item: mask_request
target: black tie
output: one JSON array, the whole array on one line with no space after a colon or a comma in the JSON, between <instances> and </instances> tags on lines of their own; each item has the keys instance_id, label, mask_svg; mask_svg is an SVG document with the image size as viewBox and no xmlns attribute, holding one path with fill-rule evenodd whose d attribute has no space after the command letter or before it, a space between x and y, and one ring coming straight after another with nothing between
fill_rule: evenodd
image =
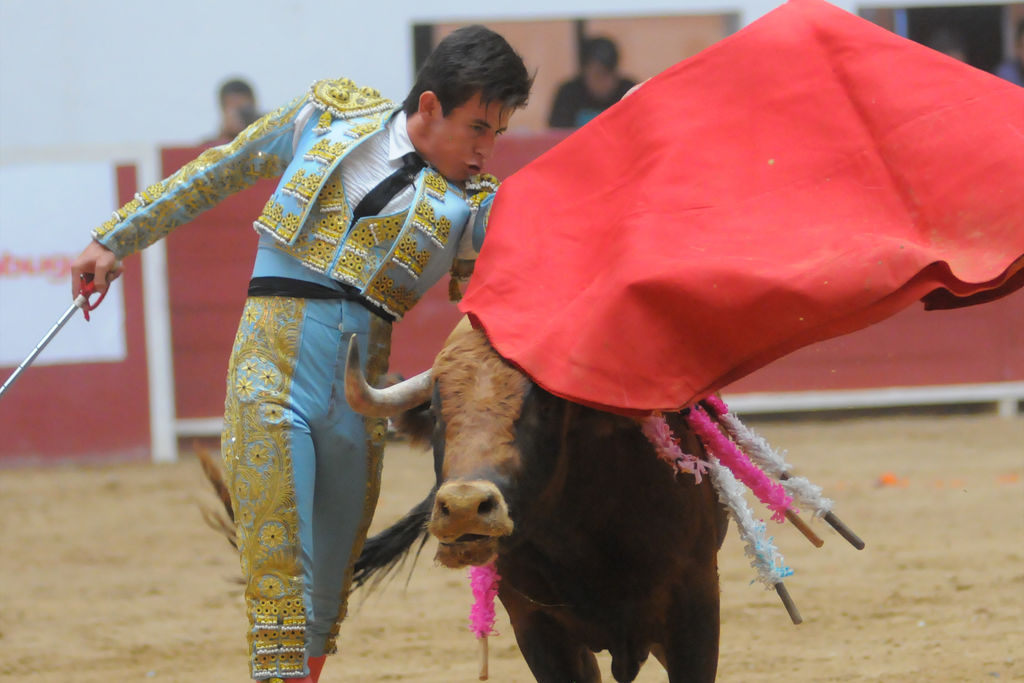
<instances>
[{"instance_id":1,"label":"black tie","mask_svg":"<svg viewBox=\"0 0 1024 683\"><path fill-rule=\"evenodd\" d=\"M410 152L402 157L402 166L387 177L369 191L356 206L353 213L352 224L364 216L373 215L378 215L387 204L391 200L402 190L413 182L420 170L426 165L422 158L415 152Z\"/></svg>"}]
</instances>

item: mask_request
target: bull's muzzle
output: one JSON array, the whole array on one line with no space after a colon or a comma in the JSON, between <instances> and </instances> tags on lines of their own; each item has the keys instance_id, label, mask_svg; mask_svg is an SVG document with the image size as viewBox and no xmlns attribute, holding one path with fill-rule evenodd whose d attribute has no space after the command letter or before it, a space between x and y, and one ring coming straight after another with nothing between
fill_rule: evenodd
<instances>
[{"instance_id":1,"label":"bull's muzzle","mask_svg":"<svg viewBox=\"0 0 1024 683\"><path fill-rule=\"evenodd\" d=\"M439 541L437 559L442 565L453 568L469 565L483 564L490 560L496 552L499 538L512 534L514 525L509 515L507 503L495 484L488 481L456 481L443 484L435 495L434 505L428 529Z\"/></svg>"}]
</instances>

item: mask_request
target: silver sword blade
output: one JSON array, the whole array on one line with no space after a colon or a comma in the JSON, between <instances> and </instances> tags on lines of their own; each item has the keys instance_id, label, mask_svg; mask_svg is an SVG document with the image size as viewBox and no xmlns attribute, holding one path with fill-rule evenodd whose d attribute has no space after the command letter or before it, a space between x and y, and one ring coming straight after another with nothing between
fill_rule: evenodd
<instances>
[{"instance_id":1,"label":"silver sword blade","mask_svg":"<svg viewBox=\"0 0 1024 683\"><path fill-rule=\"evenodd\" d=\"M36 358L52 339L71 318L78 309L89 301L84 295L79 295L74 302L60 318L51 328L29 355L16 369L0 388L0 399L4 395L13 384L18 377Z\"/></svg>"}]
</instances>

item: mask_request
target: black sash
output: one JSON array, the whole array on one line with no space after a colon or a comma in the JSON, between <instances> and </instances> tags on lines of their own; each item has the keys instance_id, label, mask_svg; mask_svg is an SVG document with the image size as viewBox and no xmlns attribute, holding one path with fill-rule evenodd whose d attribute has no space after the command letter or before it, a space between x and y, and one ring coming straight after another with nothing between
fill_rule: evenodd
<instances>
[{"instance_id":1,"label":"black sash","mask_svg":"<svg viewBox=\"0 0 1024 683\"><path fill-rule=\"evenodd\" d=\"M330 299L341 299L358 303L388 322L395 322L395 317L361 294L352 287L339 283L340 289L336 289L312 282L289 278L272 276L251 278L248 289L248 297L262 297L275 296L321 300Z\"/></svg>"}]
</instances>

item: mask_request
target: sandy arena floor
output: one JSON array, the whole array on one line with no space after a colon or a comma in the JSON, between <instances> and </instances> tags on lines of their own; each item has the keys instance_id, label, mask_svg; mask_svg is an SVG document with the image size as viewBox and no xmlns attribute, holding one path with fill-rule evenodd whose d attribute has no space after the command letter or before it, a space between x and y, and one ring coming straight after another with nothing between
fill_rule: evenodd
<instances>
[{"instance_id":1,"label":"sandy arena floor","mask_svg":"<svg viewBox=\"0 0 1024 683\"><path fill-rule=\"evenodd\" d=\"M836 512L867 541L867 549L858 552L819 521L813 524L827 542L817 551L791 527L776 527L776 541L796 574L786 582L806 621L792 627L775 594L750 583L753 576L733 528L721 554L723 624L719 681L733 683L1017 681L1024 680L1024 419L958 415L753 424L837 502ZM39 682L244 682L246 677L244 613L233 550L201 521L197 504L214 502L193 457L173 465L68 466L0 471L0 532L5 545L0 558L0 679ZM464 573L434 567L429 544L406 586L407 572L374 595L356 595L342 634L342 656L330 659L322 683L392 681L445 682L476 681L476 645L465 624L471 596ZM386 455L385 480L375 529L394 520L426 492L431 475L429 457L394 442ZM499 607L499 636L491 639L491 681L532 682ZM661 667L652 658L637 679L649 683L668 681ZM601 658L607 681L608 657Z\"/></svg>"}]
</instances>

